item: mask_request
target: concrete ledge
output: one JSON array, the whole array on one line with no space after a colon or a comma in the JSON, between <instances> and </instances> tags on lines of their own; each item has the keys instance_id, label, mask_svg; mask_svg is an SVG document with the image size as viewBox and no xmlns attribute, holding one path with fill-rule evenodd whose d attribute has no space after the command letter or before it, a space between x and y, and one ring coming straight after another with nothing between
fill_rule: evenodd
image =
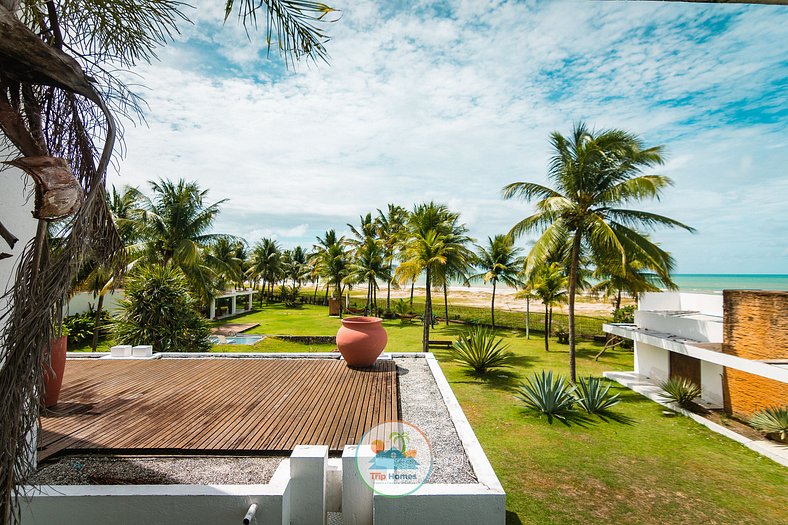
<instances>
[{"instance_id":1,"label":"concrete ledge","mask_svg":"<svg viewBox=\"0 0 788 525\"><path fill-rule=\"evenodd\" d=\"M603 372L604 377L613 380L655 402L685 416L690 418L713 431L735 441L760 454L788 468L788 446L784 446L764 440L753 440L735 432L706 418L688 411L671 402L666 401L660 397L661 389L647 378L639 375L634 372Z\"/></svg>"}]
</instances>

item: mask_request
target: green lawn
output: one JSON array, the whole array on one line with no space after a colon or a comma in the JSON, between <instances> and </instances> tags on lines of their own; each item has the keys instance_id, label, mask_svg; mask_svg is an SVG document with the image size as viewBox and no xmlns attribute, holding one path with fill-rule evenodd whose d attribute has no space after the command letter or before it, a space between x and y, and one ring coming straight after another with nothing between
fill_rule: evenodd
<instances>
[{"instance_id":1,"label":"green lawn","mask_svg":"<svg viewBox=\"0 0 788 525\"><path fill-rule=\"evenodd\" d=\"M624 400L613 409L623 422L593 420L585 425L552 423L524 412L513 397L513 389L534 370L549 369L565 374L568 369L567 347L551 341L551 352L545 353L540 336L527 340L519 331L499 331L516 357L512 370L483 381L470 375L443 350L435 352L453 389L507 492L507 520L508 524L597 523L719 523L788 523L788 470L684 417L664 418L660 406L628 390L615 387ZM277 304L226 322L257 322L261 325L247 333L307 335L335 335L340 320L326 316L327 308L308 305L290 311ZM631 370L632 353L624 350L610 352L596 362L592 359L599 346L584 342L579 345L578 373L599 375L606 370ZM384 321L389 337L388 351L420 351L421 325ZM268 338L253 346L222 345L214 350L278 352L331 351L334 345L304 345ZM454 338L461 326L439 326L433 338Z\"/></svg>"},{"instance_id":2,"label":"green lawn","mask_svg":"<svg viewBox=\"0 0 788 525\"><path fill-rule=\"evenodd\" d=\"M785 468L683 417L665 418L660 406L624 388L613 387L624 399L614 410L624 422L594 420L584 425L553 424L524 412L513 397L513 388L534 370L551 369L564 374L568 368L568 347L551 342L551 353L545 353L541 337L526 340L522 332L500 331L517 357L512 370L483 381L472 376L450 358L447 350L435 352L464 410L507 492L507 523L597 523L788 523L788 476ZM260 322L260 326L250 332L313 335L331 335L338 329L340 320L327 317L325 307L306 306L290 311L278 305L232 320L236 322ZM600 348L590 342L579 345L578 373L599 375L606 370L631 370L632 352L618 350L604 355L597 363L592 358ZM384 321L389 337L388 351L420 351L421 325L417 323L403 325L398 321ZM262 351L319 351L323 345L310 347L281 341L266 340L250 348ZM434 338L453 338L462 327L438 327Z\"/></svg>"}]
</instances>

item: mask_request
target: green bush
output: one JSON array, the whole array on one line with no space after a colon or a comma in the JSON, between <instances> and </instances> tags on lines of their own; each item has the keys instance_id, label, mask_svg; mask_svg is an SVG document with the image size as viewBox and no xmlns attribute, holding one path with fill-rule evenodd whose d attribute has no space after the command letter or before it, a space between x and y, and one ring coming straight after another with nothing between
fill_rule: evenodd
<instances>
[{"instance_id":1,"label":"green bush","mask_svg":"<svg viewBox=\"0 0 788 525\"><path fill-rule=\"evenodd\" d=\"M589 413L596 414L604 412L621 401L618 394L611 395L609 392L610 388L610 383L605 384L600 378L593 377L580 378L575 393L575 397L578 405L584 410Z\"/></svg>"},{"instance_id":2,"label":"green bush","mask_svg":"<svg viewBox=\"0 0 788 525\"><path fill-rule=\"evenodd\" d=\"M126 279L125 299L120 302L120 311L114 323L114 334L118 343L135 345L150 344L158 352L191 352L208 351L211 346L209 338L210 333L207 322L199 313L198 305L189 293L186 279L181 271L168 265L166 266L152 266L140 268L131 276Z\"/></svg>"},{"instance_id":3,"label":"green bush","mask_svg":"<svg viewBox=\"0 0 788 525\"><path fill-rule=\"evenodd\" d=\"M492 330L477 326L473 326L460 335L458 340L453 343L452 356L455 360L463 363L471 368L477 373L482 375L493 369L509 366L512 357L511 353L507 352L508 345L503 344L502 338L496 336Z\"/></svg>"},{"instance_id":4,"label":"green bush","mask_svg":"<svg viewBox=\"0 0 788 525\"><path fill-rule=\"evenodd\" d=\"M539 373L534 372L533 376L518 388L516 397L524 403L527 409L547 415L549 422L554 417L565 421L574 411L575 398L573 394L575 388L568 383L564 377L559 375L554 378L552 371L548 372L543 371Z\"/></svg>"},{"instance_id":5,"label":"green bush","mask_svg":"<svg viewBox=\"0 0 788 525\"><path fill-rule=\"evenodd\" d=\"M755 413L750 420L751 425L755 428L767 434L778 435L780 440L785 441L788 434L788 406L781 407L769 407Z\"/></svg>"},{"instance_id":6,"label":"green bush","mask_svg":"<svg viewBox=\"0 0 788 525\"><path fill-rule=\"evenodd\" d=\"M66 317L63 320L63 327L68 330L68 347L77 347L87 342L91 342L93 337L95 322L95 313L92 308L87 312ZM100 322L100 332L99 336L102 340L106 336L112 321L110 314L106 310L102 310Z\"/></svg>"},{"instance_id":7,"label":"green bush","mask_svg":"<svg viewBox=\"0 0 788 525\"><path fill-rule=\"evenodd\" d=\"M634 313L636 308L633 304L613 310L613 323L634 323Z\"/></svg>"},{"instance_id":8,"label":"green bush","mask_svg":"<svg viewBox=\"0 0 788 525\"><path fill-rule=\"evenodd\" d=\"M662 382L659 386L665 391L659 395L664 399L675 402L682 407L688 407L694 399L701 395L701 388L689 379L682 377L674 377Z\"/></svg>"}]
</instances>

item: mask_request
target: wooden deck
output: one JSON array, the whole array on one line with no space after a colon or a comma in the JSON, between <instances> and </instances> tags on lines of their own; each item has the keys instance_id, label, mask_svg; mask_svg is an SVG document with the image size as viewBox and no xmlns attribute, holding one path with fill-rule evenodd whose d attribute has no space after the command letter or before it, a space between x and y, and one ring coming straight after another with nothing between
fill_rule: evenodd
<instances>
[{"instance_id":1,"label":"wooden deck","mask_svg":"<svg viewBox=\"0 0 788 525\"><path fill-rule=\"evenodd\" d=\"M391 361L379 361L373 369L350 370L343 361L330 359L208 359L182 358L149 360L68 360L59 404L42 416L42 431L39 437L39 461L65 451L95 451L125 453L242 453L289 452L298 444L323 444L338 452L347 444L356 444L367 430L380 423L399 419L396 365Z\"/></svg>"}]
</instances>

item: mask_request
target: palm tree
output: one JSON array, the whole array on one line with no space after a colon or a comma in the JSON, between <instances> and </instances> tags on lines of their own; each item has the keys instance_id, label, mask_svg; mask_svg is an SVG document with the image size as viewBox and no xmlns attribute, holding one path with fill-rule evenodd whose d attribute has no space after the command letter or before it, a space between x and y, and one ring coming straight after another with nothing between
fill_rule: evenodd
<instances>
[{"instance_id":1,"label":"palm tree","mask_svg":"<svg viewBox=\"0 0 788 525\"><path fill-rule=\"evenodd\" d=\"M471 278L481 278L486 283L492 283L493 287L491 303L491 314L492 328L495 329L495 318L494 311L496 291L496 286L499 281L515 289L520 283L519 276L524 260L520 255L522 250L514 245L512 236L499 234L492 238L488 238L488 247L477 246L478 251L476 265L483 271Z\"/></svg>"},{"instance_id":2,"label":"palm tree","mask_svg":"<svg viewBox=\"0 0 788 525\"><path fill-rule=\"evenodd\" d=\"M278 243L274 240L269 238L264 238L254 244L250 260L250 267L247 273L248 276L261 283L260 290L260 304L262 307L263 296L269 297L273 290L274 283L281 270L281 250Z\"/></svg>"},{"instance_id":3,"label":"palm tree","mask_svg":"<svg viewBox=\"0 0 788 525\"><path fill-rule=\"evenodd\" d=\"M322 274L329 285L333 285L336 295L339 300L339 311L340 319L342 316L342 299L344 292L344 288L347 283L347 279L350 272L350 264L349 255L343 243L337 242L328 246L326 251L322 253L321 268Z\"/></svg>"},{"instance_id":4,"label":"palm tree","mask_svg":"<svg viewBox=\"0 0 788 525\"><path fill-rule=\"evenodd\" d=\"M665 251L661 267L651 267L634 257L629 257L622 269L617 263L617 258L611 266L610 261L597 261L594 276L598 281L590 290L595 294L600 294L608 298L614 297L613 305L616 311L621 307L622 294L625 293L632 297L637 298L639 294L646 292L658 292L663 289L676 290L677 286L673 281L670 274L673 270L674 264L672 256Z\"/></svg>"},{"instance_id":5,"label":"palm tree","mask_svg":"<svg viewBox=\"0 0 788 525\"><path fill-rule=\"evenodd\" d=\"M564 269L557 263L554 262L549 264L544 264L534 270L533 287L532 293L543 303L545 309L544 318L544 335L545 351L549 351L549 336L551 335L552 313L552 306L566 301L566 292L568 281L564 273Z\"/></svg>"},{"instance_id":6,"label":"palm tree","mask_svg":"<svg viewBox=\"0 0 788 525\"><path fill-rule=\"evenodd\" d=\"M407 216L407 212L403 207L389 203L385 213L378 208L378 215L376 218L377 235L383 246L383 252L384 260L387 265L389 277L387 281L386 313L391 313L390 303L391 291L391 287L394 276L394 262L396 258L397 251L402 241L402 234Z\"/></svg>"},{"instance_id":7,"label":"palm tree","mask_svg":"<svg viewBox=\"0 0 788 525\"><path fill-rule=\"evenodd\" d=\"M141 232L145 245L145 257L148 262L164 265L171 264L181 269L198 297L205 305L217 286L220 273L233 271L226 263L215 256L209 248L224 238L235 241L236 237L220 234L212 233L213 222L220 212L220 205L226 200L221 200L211 204L204 203L209 190L202 190L196 182L187 182L182 179L176 182L162 179L150 182L154 198L142 197L142 207Z\"/></svg>"},{"instance_id":8,"label":"palm tree","mask_svg":"<svg viewBox=\"0 0 788 525\"><path fill-rule=\"evenodd\" d=\"M579 122L568 138L555 131L551 136L552 156L547 174L554 188L531 182L515 182L503 188L504 199L519 198L528 201L537 199L536 212L517 223L510 232L515 238L527 232L539 232L540 236L528 255L527 265L533 267L541 262L562 243L571 242L568 291L569 316L570 380L576 381L575 299L581 255L585 250L597 258L618 257L616 265L622 268L633 254L650 265L659 266L663 252L636 228L675 227L695 231L681 222L653 213L625 208L631 204L646 199L659 197L663 189L673 183L668 177L657 175L643 175L641 170L663 164L663 146L646 147L640 138L626 131L614 129L596 132Z\"/></svg>"},{"instance_id":9,"label":"palm tree","mask_svg":"<svg viewBox=\"0 0 788 525\"><path fill-rule=\"evenodd\" d=\"M449 326L448 297L448 284L452 281L459 282L466 287L470 285L469 276L476 260L475 255L468 247L474 242L467 234L468 228L459 222L459 214L451 213L445 217L446 224L445 228L449 233L446 242L448 246L446 264L438 268L434 279L436 284L440 283L443 289L445 324Z\"/></svg>"},{"instance_id":10,"label":"palm tree","mask_svg":"<svg viewBox=\"0 0 788 525\"><path fill-rule=\"evenodd\" d=\"M428 352L429 333L432 322L432 304L431 289L434 283L433 276L447 276L446 266L451 259L472 259L472 254L466 245L471 240L463 234L467 229L458 223L458 214L450 212L445 206L431 203L417 205L409 216L406 225L406 235L401 256L403 261L396 272L401 282L414 281L424 272L426 293L425 300L423 340L423 352Z\"/></svg>"},{"instance_id":11,"label":"palm tree","mask_svg":"<svg viewBox=\"0 0 788 525\"><path fill-rule=\"evenodd\" d=\"M330 229L324 233L323 237L316 236L317 244L313 245L313 255L311 263L316 269L318 276L325 276L324 266L329 259L328 252L331 246L338 245L344 245L345 241L344 237L337 237L335 229ZM331 283L326 282L326 289L324 303L327 303L328 299L329 290Z\"/></svg>"},{"instance_id":12,"label":"palm tree","mask_svg":"<svg viewBox=\"0 0 788 525\"><path fill-rule=\"evenodd\" d=\"M390 280L388 270L380 243L373 238L370 237L361 245L355 250L355 258L349 269L349 276L352 281L367 284L367 293L365 309L365 314L373 313L377 316L377 291L378 287L377 280L380 279Z\"/></svg>"},{"instance_id":13,"label":"palm tree","mask_svg":"<svg viewBox=\"0 0 788 525\"><path fill-rule=\"evenodd\" d=\"M243 245L243 242L232 240L226 237L219 237L209 248L211 254L221 265L222 269L217 272L217 289L224 289L231 283L236 284L243 279L243 259L239 258L238 245Z\"/></svg>"}]
</instances>

